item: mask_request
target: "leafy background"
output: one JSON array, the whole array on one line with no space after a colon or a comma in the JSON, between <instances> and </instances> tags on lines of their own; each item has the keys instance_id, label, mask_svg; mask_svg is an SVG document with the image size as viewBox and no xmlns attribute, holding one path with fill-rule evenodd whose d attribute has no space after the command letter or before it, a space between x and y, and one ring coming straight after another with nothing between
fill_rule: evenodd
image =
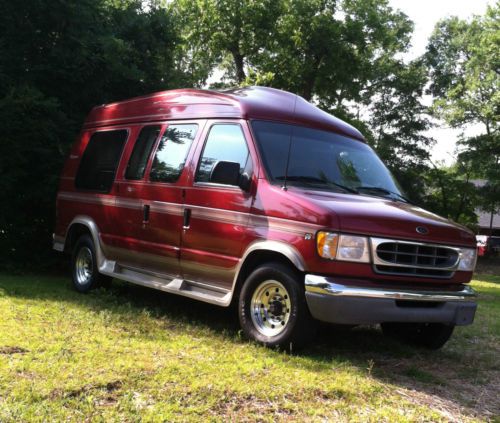
<instances>
[{"instance_id":1,"label":"leafy background","mask_svg":"<svg viewBox=\"0 0 500 423\"><path fill-rule=\"evenodd\" d=\"M94 105L177 87L204 87L215 71L223 76L212 88L246 85L266 85L294 92L359 128L403 186L409 197L424 207L474 228L477 220L474 210L477 206L489 212L500 209L500 142L498 128L500 55L499 3L489 7L485 15L463 20L452 17L437 23L424 55L407 63L401 55L408 50L414 23L403 13L390 7L387 0L179 0L165 1L109 0L27 0L22 2L0 1L0 198L0 268L20 269L56 266L57 262L50 249L57 181L67 152L88 112ZM461 129L472 123L480 124L484 132L472 138L461 137L460 150L455 165L444 168L429 158L435 141L424 134L436 121ZM433 95L433 105L427 108L422 101L424 93ZM480 178L490 182L478 189L470 181Z\"/></svg>"}]
</instances>

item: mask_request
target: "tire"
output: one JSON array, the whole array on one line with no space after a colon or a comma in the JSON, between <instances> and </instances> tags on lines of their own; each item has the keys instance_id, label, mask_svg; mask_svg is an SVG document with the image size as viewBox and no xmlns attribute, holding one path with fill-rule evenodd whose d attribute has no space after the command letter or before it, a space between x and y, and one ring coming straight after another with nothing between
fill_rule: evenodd
<instances>
[{"instance_id":1,"label":"tire","mask_svg":"<svg viewBox=\"0 0 500 423\"><path fill-rule=\"evenodd\" d=\"M84 293L103 285L108 284L111 278L98 273L97 258L95 248L92 238L88 235L82 235L77 241L73 250L71 265L73 287L79 292Z\"/></svg>"},{"instance_id":2,"label":"tire","mask_svg":"<svg viewBox=\"0 0 500 423\"><path fill-rule=\"evenodd\" d=\"M383 334L387 336L398 340L404 343L429 349L436 350L440 348L448 341L452 334L454 329L454 325L450 325L439 323L396 323L390 322L381 324Z\"/></svg>"},{"instance_id":3,"label":"tire","mask_svg":"<svg viewBox=\"0 0 500 423\"><path fill-rule=\"evenodd\" d=\"M311 316L305 299L304 286L301 276L288 267L280 263L273 262L262 265L253 271L244 282L240 295L238 306L239 322L246 337L269 347L277 347L288 350L292 350L302 346L312 339L315 333L315 322Z\"/></svg>"}]
</instances>

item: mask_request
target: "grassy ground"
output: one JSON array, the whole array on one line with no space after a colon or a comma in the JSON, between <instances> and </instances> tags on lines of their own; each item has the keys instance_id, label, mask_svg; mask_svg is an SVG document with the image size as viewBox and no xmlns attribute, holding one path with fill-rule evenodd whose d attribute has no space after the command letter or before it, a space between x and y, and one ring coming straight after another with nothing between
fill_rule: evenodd
<instances>
[{"instance_id":1,"label":"grassy ground","mask_svg":"<svg viewBox=\"0 0 500 423\"><path fill-rule=\"evenodd\" d=\"M364 327L345 332L324 327L314 347L292 354L269 350L241 339L235 312L115 281L112 287L84 295L72 291L65 277L12 276L0 274L0 421L186 421L195 420L234 421L319 420L346 421L453 421L497 420L500 412L500 276L477 276L473 286L481 293L476 323L471 326L457 329L453 338L441 351L432 352L406 347L383 337L377 328Z\"/></svg>"}]
</instances>

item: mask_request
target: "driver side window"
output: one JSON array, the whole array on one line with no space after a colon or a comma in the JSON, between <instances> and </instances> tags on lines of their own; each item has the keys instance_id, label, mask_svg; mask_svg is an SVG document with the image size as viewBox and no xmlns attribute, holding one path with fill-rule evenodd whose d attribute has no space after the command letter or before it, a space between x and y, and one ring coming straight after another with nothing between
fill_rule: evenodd
<instances>
[{"instance_id":1,"label":"driver side window","mask_svg":"<svg viewBox=\"0 0 500 423\"><path fill-rule=\"evenodd\" d=\"M216 164L221 161L238 163L240 168L240 176L245 172L251 172L251 159L244 135L240 124L214 124L210 129L199 164L195 179L196 182L209 183L212 172Z\"/></svg>"}]
</instances>

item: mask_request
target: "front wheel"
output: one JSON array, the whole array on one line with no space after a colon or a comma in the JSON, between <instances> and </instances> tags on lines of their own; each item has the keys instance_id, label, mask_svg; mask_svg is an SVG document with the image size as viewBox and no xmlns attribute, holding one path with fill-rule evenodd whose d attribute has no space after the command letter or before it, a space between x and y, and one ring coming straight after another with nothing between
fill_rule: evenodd
<instances>
[{"instance_id":1,"label":"front wheel","mask_svg":"<svg viewBox=\"0 0 500 423\"><path fill-rule=\"evenodd\" d=\"M439 323L406 323L388 322L386 323L382 323L381 326L384 335L391 337L408 344L435 350L440 348L448 341L452 334L454 329L454 325L450 325Z\"/></svg>"},{"instance_id":2,"label":"front wheel","mask_svg":"<svg viewBox=\"0 0 500 423\"><path fill-rule=\"evenodd\" d=\"M238 309L240 324L246 336L251 339L270 347L280 347L286 349L292 349L302 345L310 339L314 333L314 322L309 312L305 298L303 284L300 275L281 263L269 263L259 267L251 273L244 283L240 296Z\"/></svg>"}]
</instances>

